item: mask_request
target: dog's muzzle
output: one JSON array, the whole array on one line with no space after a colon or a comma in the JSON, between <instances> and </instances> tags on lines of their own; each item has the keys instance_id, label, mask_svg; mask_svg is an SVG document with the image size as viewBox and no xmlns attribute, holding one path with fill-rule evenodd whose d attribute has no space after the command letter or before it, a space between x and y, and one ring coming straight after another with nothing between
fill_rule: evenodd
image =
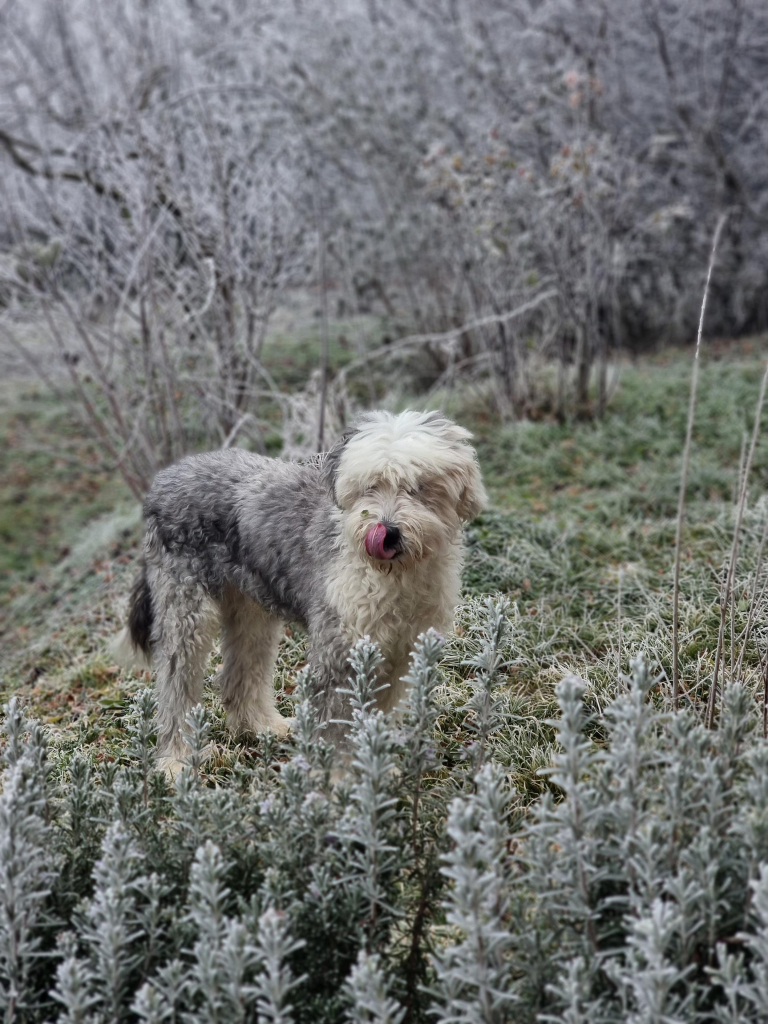
<instances>
[{"instance_id":1,"label":"dog's muzzle","mask_svg":"<svg viewBox=\"0 0 768 1024\"><path fill-rule=\"evenodd\" d=\"M365 536L365 546L367 554L373 558L384 561L389 561L402 552L402 540L400 531L397 527L383 522L379 522L368 530Z\"/></svg>"}]
</instances>

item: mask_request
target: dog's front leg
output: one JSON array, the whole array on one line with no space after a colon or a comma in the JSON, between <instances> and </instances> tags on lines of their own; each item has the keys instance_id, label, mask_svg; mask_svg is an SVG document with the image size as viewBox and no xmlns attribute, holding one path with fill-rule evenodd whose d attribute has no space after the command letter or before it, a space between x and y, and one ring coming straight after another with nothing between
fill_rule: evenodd
<instances>
[{"instance_id":1,"label":"dog's front leg","mask_svg":"<svg viewBox=\"0 0 768 1024\"><path fill-rule=\"evenodd\" d=\"M337 763L344 763L349 757L348 724L351 720L351 708L348 694L340 693L339 689L349 689L351 670L349 660L352 644L348 634L342 628L338 619L334 616L310 626L309 665L311 670L317 705L322 720L327 724L322 737L336 747Z\"/></svg>"},{"instance_id":2,"label":"dog's front leg","mask_svg":"<svg viewBox=\"0 0 768 1024\"><path fill-rule=\"evenodd\" d=\"M256 735L270 730L282 737L288 733L292 720L282 717L276 707L273 677L279 643L284 631L284 623L255 602L238 591L231 589L226 592L221 602L223 666L217 678L226 712L228 729L235 735Z\"/></svg>"}]
</instances>

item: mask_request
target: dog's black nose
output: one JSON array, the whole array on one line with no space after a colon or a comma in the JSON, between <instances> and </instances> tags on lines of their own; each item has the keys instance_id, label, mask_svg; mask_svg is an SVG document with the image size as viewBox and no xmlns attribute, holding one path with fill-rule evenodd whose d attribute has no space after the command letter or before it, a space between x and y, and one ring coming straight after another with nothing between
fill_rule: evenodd
<instances>
[{"instance_id":1,"label":"dog's black nose","mask_svg":"<svg viewBox=\"0 0 768 1024\"><path fill-rule=\"evenodd\" d=\"M386 525L386 533L384 542L385 548L395 548L400 546L401 538L400 530L396 526Z\"/></svg>"}]
</instances>

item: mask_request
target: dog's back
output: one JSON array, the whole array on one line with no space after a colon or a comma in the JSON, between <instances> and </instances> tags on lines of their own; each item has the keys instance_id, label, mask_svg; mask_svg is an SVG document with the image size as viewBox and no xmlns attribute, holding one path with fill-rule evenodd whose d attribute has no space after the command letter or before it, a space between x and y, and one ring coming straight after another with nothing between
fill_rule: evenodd
<instances>
[{"instance_id":1,"label":"dog's back","mask_svg":"<svg viewBox=\"0 0 768 1024\"><path fill-rule=\"evenodd\" d=\"M179 580L194 578L215 598L232 585L280 616L306 621L308 596L311 592L310 577L322 566L331 548L337 528L330 514L330 500L319 463L299 464L259 456L236 448L192 456L158 473L144 502L146 528L145 557L151 574L152 563Z\"/></svg>"},{"instance_id":2,"label":"dog's back","mask_svg":"<svg viewBox=\"0 0 768 1024\"><path fill-rule=\"evenodd\" d=\"M166 550L179 554L185 552L193 556L222 545L229 547L237 544L238 491L246 480L264 480L275 473L271 468L275 461L238 449L229 449L190 456L158 472L144 501L144 517L149 530L155 529Z\"/></svg>"}]
</instances>

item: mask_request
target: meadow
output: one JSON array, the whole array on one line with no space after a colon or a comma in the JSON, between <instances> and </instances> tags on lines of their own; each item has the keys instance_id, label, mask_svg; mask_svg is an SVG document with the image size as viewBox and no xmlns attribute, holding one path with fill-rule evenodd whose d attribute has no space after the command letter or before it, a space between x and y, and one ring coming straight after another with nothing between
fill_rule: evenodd
<instances>
[{"instance_id":1,"label":"meadow","mask_svg":"<svg viewBox=\"0 0 768 1024\"><path fill-rule=\"evenodd\" d=\"M447 397L446 411L473 431L491 506L467 531L466 601L460 610L454 662L457 670L466 654L462 644L479 598L501 592L511 599L514 657L508 669L510 688L533 732L519 756L520 782L537 787L535 771L523 771L532 756L547 760L546 731L534 723L551 715L553 685L569 671L583 677L598 706L615 692L617 672L627 672L628 659L642 651L664 676L663 698L671 675L671 601L675 527L690 378L690 352L674 351L623 364L612 407L604 420L558 423L548 418L503 424L489 415L482 387ZM104 705L124 699L137 684L110 665L104 643L120 625L141 536L140 511L120 479L106 468L74 415L61 403L28 381L5 404L0 425L5 688L8 696L21 686L38 714L63 731L75 719L98 720ZM681 659L683 689L694 706L706 695L716 647L722 571L731 549L740 458L753 424L766 350L764 338L713 345L707 353L697 407L682 556ZM734 624L736 659L742 651L738 639L746 626L765 511L762 498L768 475L768 451L757 445L741 545ZM758 608L744 656L745 677L758 695L759 663L768 640ZM280 661L286 684L302 659L302 637L287 634ZM288 384L305 369L303 344L282 370ZM419 406L418 397L405 395L400 404ZM337 351L337 365L344 365L345 352ZM730 621L726 641L730 667Z\"/></svg>"},{"instance_id":2,"label":"meadow","mask_svg":"<svg viewBox=\"0 0 768 1024\"><path fill-rule=\"evenodd\" d=\"M275 678L281 710L302 720L293 740L242 744L225 735L221 707L210 687L193 724L198 753L175 787L152 770L152 698L147 676L122 672L110 660L106 642L120 626L137 561L141 524L137 504L105 466L65 405L27 381L9 391L0 422L2 685L6 702L5 734L3 966L7 1008L31 1020L234 1020L361 1021L664 1020L759 1020L766 1006L768 816L763 733L763 670L768 642L763 551L768 450L759 442L748 485L732 604L726 610L721 663L727 689L712 732L701 725L717 653L722 580L733 542L740 467L752 428L768 342L757 339L706 344L695 422L681 562L680 714L672 714L672 579L677 505L692 353L674 350L619 364L616 390L604 419L559 423L547 416L503 424L489 414L484 384L429 397L473 431L492 507L468 527L464 594L453 635L426 638L413 665L411 709L400 724L370 711L372 650L358 649L351 679L358 703L356 767L348 781L334 788L306 677L302 630L287 626ZM399 404L420 404L405 388Z\"/></svg>"}]
</instances>

